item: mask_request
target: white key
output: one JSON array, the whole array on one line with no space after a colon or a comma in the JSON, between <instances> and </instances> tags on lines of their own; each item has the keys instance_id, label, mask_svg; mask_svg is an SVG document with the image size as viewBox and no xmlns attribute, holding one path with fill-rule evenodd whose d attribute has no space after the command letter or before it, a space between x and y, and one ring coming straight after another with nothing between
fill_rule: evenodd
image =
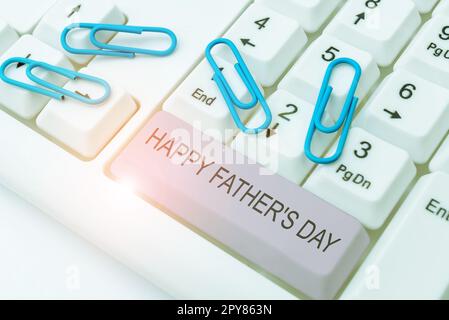
<instances>
[{"instance_id":1,"label":"white key","mask_svg":"<svg viewBox=\"0 0 449 320\"><path fill-rule=\"evenodd\" d=\"M203 60L186 79L175 91L163 105L163 109L173 114L187 122L193 126L220 141L226 142L230 141L238 130L234 122L227 105L213 78L214 73L210 65L207 60ZM223 70L222 72L232 88L237 98L248 103L251 99L250 95L246 87L240 78L233 65L215 56L216 61ZM239 110L242 121L245 122L254 111L249 111Z\"/></svg>"},{"instance_id":2,"label":"white key","mask_svg":"<svg viewBox=\"0 0 449 320\"><path fill-rule=\"evenodd\" d=\"M0 12L0 17L6 21L20 34L31 33L33 29L42 17L58 0L41 0L37 1L23 0L14 0L12 1L2 1L2 4Z\"/></svg>"},{"instance_id":3,"label":"white key","mask_svg":"<svg viewBox=\"0 0 449 320\"><path fill-rule=\"evenodd\" d=\"M281 1L277 0L256 0L256 3L261 3L271 7L272 8L285 15L297 20L306 31L310 33L316 32L330 16L341 2L341 0L285 0Z\"/></svg>"},{"instance_id":4,"label":"white key","mask_svg":"<svg viewBox=\"0 0 449 320\"><path fill-rule=\"evenodd\" d=\"M35 117L49 101L49 97L28 91L6 83L0 80L0 104L19 116L25 119L31 119ZM2 62L13 57L28 57L34 60L41 61L65 68L74 69L69 61L63 54L30 35L23 35L0 59ZM6 75L11 78L28 84L37 85L29 80L25 73L27 66L10 65L7 70ZM38 68L32 72L37 76L47 81L60 86L65 84L68 79Z\"/></svg>"},{"instance_id":5,"label":"white key","mask_svg":"<svg viewBox=\"0 0 449 320\"><path fill-rule=\"evenodd\" d=\"M398 70L385 80L383 84L364 108L357 119L357 125L362 127L379 137L409 152L412 158L416 163L423 164L427 162L449 129L449 91L443 88L406 71Z\"/></svg>"},{"instance_id":6,"label":"white key","mask_svg":"<svg viewBox=\"0 0 449 320\"><path fill-rule=\"evenodd\" d=\"M19 38L16 32L4 21L0 19L0 54L2 54Z\"/></svg>"},{"instance_id":7,"label":"white key","mask_svg":"<svg viewBox=\"0 0 449 320\"><path fill-rule=\"evenodd\" d=\"M98 0L94 1L84 0L64 0L59 2L46 13L35 29L33 34L44 42L64 52L60 42L60 37L61 33L65 27L72 23L86 22L95 23L125 24L125 17L111 0ZM89 36L90 29L75 30L68 35L68 42L73 48L93 49L97 49L90 43ZM67 56L73 61L79 64L85 64L93 57L89 55L76 55L66 52ZM106 42L110 40L113 34L111 33L103 32L97 34L97 39L101 42Z\"/></svg>"},{"instance_id":8,"label":"white key","mask_svg":"<svg viewBox=\"0 0 449 320\"><path fill-rule=\"evenodd\" d=\"M419 11L419 12L424 14L430 12L434 7L439 0L413 0Z\"/></svg>"},{"instance_id":9,"label":"white key","mask_svg":"<svg viewBox=\"0 0 449 320\"><path fill-rule=\"evenodd\" d=\"M361 100L364 98L379 78L380 74L379 70L371 55L352 46L336 38L329 35L323 35L314 42L306 51L277 87L286 90L297 96L302 98L315 105L322 84L324 75L330 62L337 58L348 57L357 61L360 65L362 69L362 76L356 94ZM332 95L327 108L334 119L338 118L354 76L354 71L351 66L341 65L334 69L330 84L333 88Z\"/></svg>"},{"instance_id":10,"label":"white key","mask_svg":"<svg viewBox=\"0 0 449 320\"><path fill-rule=\"evenodd\" d=\"M122 89L111 83L111 95L104 103L97 105L87 105L71 98L68 98L61 101L57 100L51 100L38 117L36 121L38 127L86 159L93 159L129 119L138 108L131 96ZM90 82L78 80L68 82L64 88L73 91L77 91L84 95L88 94L91 98L103 96L103 88ZM79 72L92 75L92 73L88 68L84 68Z\"/></svg>"},{"instance_id":11,"label":"white key","mask_svg":"<svg viewBox=\"0 0 449 320\"><path fill-rule=\"evenodd\" d=\"M413 72L426 79L433 81L438 84L449 89L449 20L445 15L440 15L433 18L424 25L422 29L395 65L395 70L399 68L405 68Z\"/></svg>"},{"instance_id":12,"label":"white key","mask_svg":"<svg viewBox=\"0 0 449 320\"><path fill-rule=\"evenodd\" d=\"M435 9L433 12L433 16L440 15L440 14L443 15L449 16L449 0L441 0L439 4Z\"/></svg>"},{"instance_id":13,"label":"white key","mask_svg":"<svg viewBox=\"0 0 449 320\"><path fill-rule=\"evenodd\" d=\"M448 136L443 143L431 161L429 165L429 167L430 171L434 172L439 171L443 171L449 174L449 136Z\"/></svg>"},{"instance_id":14,"label":"white key","mask_svg":"<svg viewBox=\"0 0 449 320\"><path fill-rule=\"evenodd\" d=\"M385 231L343 294L342 299L449 299L449 252L446 247L449 242L449 175L442 173L434 173L421 178Z\"/></svg>"},{"instance_id":15,"label":"white key","mask_svg":"<svg viewBox=\"0 0 449 320\"><path fill-rule=\"evenodd\" d=\"M306 182L305 188L356 218L369 229L378 229L382 226L392 210L416 174L416 169L408 154L404 151L382 140L359 128L352 128L350 133L341 158L336 162L330 165L320 165ZM335 153L335 147L329 154Z\"/></svg>"},{"instance_id":16,"label":"white key","mask_svg":"<svg viewBox=\"0 0 449 320\"><path fill-rule=\"evenodd\" d=\"M399 0L391 1L385 0L377 1L355 0L349 0L327 27L324 32L331 34L351 44L372 54L377 63L381 66L387 66L391 64L415 32L420 25L421 20L419 13L414 4L411 0Z\"/></svg>"},{"instance_id":17,"label":"white key","mask_svg":"<svg viewBox=\"0 0 449 320\"><path fill-rule=\"evenodd\" d=\"M237 46L244 57L255 78L264 86L272 86L302 50L307 42L307 38L304 32L296 21L286 16L280 14L262 5L252 4L233 25L225 35L225 37L233 41ZM235 58L229 49L220 49L219 54L230 62L235 63Z\"/></svg>"},{"instance_id":18,"label":"white key","mask_svg":"<svg viewBox=\"0 0 449 320\"><path fill-rule=\"evenodd\" d=\"M297 184L301 183L308 174L313 168L315 164L307 159L304 152L304 145L306 136L314 109L313 105L283 90L278 90L267 100L273 115L273 120L270 129L263 132L257 135L248 135L240 132L231 145L234 149L265 166L270 170L279 174ZM330 145L332 141L332 135L326 135L316 134L314 138L313 150L315 154L322 155ZM261 109L247 124L251 127L256 127L264 122L264 113Z\"/></svg>"}]
</instances>

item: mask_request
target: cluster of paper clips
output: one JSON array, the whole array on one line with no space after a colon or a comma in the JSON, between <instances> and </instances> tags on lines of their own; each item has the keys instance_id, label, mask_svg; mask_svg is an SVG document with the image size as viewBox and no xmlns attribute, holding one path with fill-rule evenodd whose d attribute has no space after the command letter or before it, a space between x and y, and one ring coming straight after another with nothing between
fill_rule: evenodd
<instances>
[{"instance_id":1,"label":"cluster of paper clips","mask_svg":"<svg viewBox=\"0 0 449 320\"><path fill-rule=\"evenodd\" d=\"M172 54L177 46L177 37L171 30L159 27L150 27L119 25L86 23L76 23L68 26L61 32L61 44L64 49L72 54L93 55L98 55L133 58L138 54L157 56L166 56ZM110 96L111 88L107 81L97 77L81 73L68 69L46 63L41 61L36 61L28 58L15 57L5 60L0 67L0 78L6 83L36 93L56 99L62 100L66 97L72 98L86 104L99 104L103 102ZM116 45L100 42L96 37L97 33L101 31L118 32L126 33L141 34L145 32L159 33L170 37L170 45L167 49L159 50L155 50L136 48ZM41 69L61 75L72 80L81 79L93 82L101 85L104 89L104 93L102 97L92 99L75 92L67 90L42 79L33 74L33 70L37 68ZM69 45L67 39L70 32L77 28L90 29L89 35L90 43L98 49L92 49L74 48ZM26 71L26 75L29 80L38 85L32 85L12 79L6 75L8 68L12 65L19 65L27 65Z\"/></svg>"}]
</instances>

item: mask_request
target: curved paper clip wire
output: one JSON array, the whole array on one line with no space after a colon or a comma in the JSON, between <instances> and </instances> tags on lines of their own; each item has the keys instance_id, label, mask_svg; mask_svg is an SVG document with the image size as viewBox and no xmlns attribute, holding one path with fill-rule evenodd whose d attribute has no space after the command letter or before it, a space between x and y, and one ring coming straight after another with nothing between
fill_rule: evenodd
<instances>
[{"instance_id":1,"label":"curved paper clip wire","mask_svg":"<svg viewBox=\"0 0 449 320\"><path fill-rule=\"evenodd\" d=\"M305 145L305 155L312 161L319 164L327 164L332 163L339 159L343 151L348 135L353 117L358 103L358 98L354 96L362 73L360 65L354 60L347 58L341 58L335 60L329 65L325 75L307 135ZM340 115L335 124L331 126L327 126L323 125L322 120L333 89L329 84L330 78L335 67L341 64L349 64L354 68L355 74L345 102ZM343 127L339 142L336 151L332 156L325 158L320 158L314 155L311 150L312 141L315 130L328 134L334 133L340 130Z\"/></svg>"},{"instance_id":2,"label":"curved paper clip wire","mask_svg":"<svg viewBox=\"0 0 449 320\"><path fill-rule=\"evenodd\" d=\"M111 89L109 84L105 80L92 76L67 69L51 65L46 63L25 58L16 57L6 60L0 67L0 78L7 83L29 91L48 96L55 99L62 100L67 96L87 104L99 104L106 100L110 95ZM73 80L78 79L82 79L96 83L102 86L105 92L102 97L95 99L88 98L76 93L60 87L35 76L32 72L35 68L40 68L66 77ZM16 64L21 63L27 65L26 74L30 80L44 87L35 86L9 78L5 74L7 68L12 64Z\"/></svg>"},{"instance_id":3,"label":"curved paper clip wire","mask_svg":"<svg viewBox=\"0 0 449 320\"><path fill-rule=\"evenodd\" d=\"M159 56L167 56L175 51L177 44L177 36L170 30L165 28L157 27L131 26L107 24L83 23L75 23L66 27L61 34L60 40L63 48L67 51L73 54L96 55L116 56L133 58L137 54L141 54ZM169 48L164 50L155 50L136 48L109 44L98 41L95 34L100 31L107 31L140 34L144 32L162 33L168 35L171 40L171 44ZM99 49L79 49L71 47L67 42L67 36L75 28L91 29L89 36L90 42Z\"/></svg>"},{"instance_id":4,"label":"curved paper clip wire","mask_svg":"<svg viewBox=\"0 0 449 320\"><path fill-rule=\"evenodd\" d=\"M214 79L217 83L218 87L224 98L236 125L243 132L249 134L256 134L268 128L272 120L272 115L269 107L263 95L259 89L256 82L250 72L234 43L227 39L221 38L213 41L207 46L205 54L207 59L211 66L214 72ZM236 97L233 91L213 57L211 51L217 44L225 44L231 49L237 61L234 67L244 83L251 96L252 100L248 103L243 102ZM257 128L247 128L241 120L235 107L246 110L250 109L256 106L259 102L260 103L266 115L266 119L264 123Z\"/></svg>"}]
</instances>

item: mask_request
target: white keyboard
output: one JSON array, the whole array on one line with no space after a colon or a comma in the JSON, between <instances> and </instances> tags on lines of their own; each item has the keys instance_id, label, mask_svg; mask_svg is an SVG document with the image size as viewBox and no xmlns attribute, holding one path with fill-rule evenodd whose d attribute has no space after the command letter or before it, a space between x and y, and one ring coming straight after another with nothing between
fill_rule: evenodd
<instances>
[{"instance_id":1,"label":"white keyboard","mask_svg":"<svg viewBox=\"0 0 449 320\"><path fill-rule=\"evenodd\" d=\"M47 0L43 1L17 0L5 5L0 13L0 63L13 56L28 57L102 77L111 84L113 94L101 107L90 108L73 101L56 101L0 83L0 182L125 264L176 298L203 299L411 298L449 299L449 254L444 245L449 239L449 46L449 0L227 0ZM306 198L311 210L318 211L297 229L296 237L316 245L319 255L305 247L291 247L289 238L277 234L269 224L244 220L226 224L214 215L230 204L216 203L212 207L207 201L220 198L199 188L183 191L185 177L176 171L166 174L171 180L163 185L174 194L153 190L146 195L140 188L138 179L118 182L117 175L125 171L143 131L162 119L175 124L181 119L190 130L206 133L225 144L224 154L237 150L277 175L267 180L272 194L285 192L288 203L299 201L286 195L297 194ZM330 62L343 56L357 60L364 71L356 94L361 101L342 157L333 164L316 166L307 159L302 147L325 70ZM213 73L203 55L208 42L222 36L234 40L264 92L273 113L272 127L261 134L248 136L238 132L212 77ZM59 46L59 33L71 22L85 22L161 26L172 29L180 39L176 52L169 57L138 56L134 59L70 55ZM343 66L332 77L333 96L327 121L335 121L353 75ZM120 33L102 40L145 47L164 45L164 40L154 39L151 34L138 36ZM223 50L215 54L240 99L248 98L244 87L232 70L232 57ZM287 230L293 228L295 214L291 211L281 223L275 217L288 208L276 200L271 204L272 222ZM74 84L41 72L43 78L95 96L97 88L87 83ZM322 155L333 152L335 138L317 134L315 150ZM320 258L340 242L332 227L351 239L342 250L331 254L332 258ZM263 112L240 114L245 123L254 128L263 118ZM76 46L87 46L88 34L81 32L76 36ZM266 194L252 208L257 211L266 204L274 198ZM11 72L14 77L27 81L20 65ZM195 212L182 212L183 205L195 202ZM224 179L225 171L218 171L214 178ZM308 226L317 231L306 235ZM166 206L170 199L179 205ZM327 226L319 234L319 225ZM136 160L135 168L143 164Z\"/></svg>"}]
</instances>

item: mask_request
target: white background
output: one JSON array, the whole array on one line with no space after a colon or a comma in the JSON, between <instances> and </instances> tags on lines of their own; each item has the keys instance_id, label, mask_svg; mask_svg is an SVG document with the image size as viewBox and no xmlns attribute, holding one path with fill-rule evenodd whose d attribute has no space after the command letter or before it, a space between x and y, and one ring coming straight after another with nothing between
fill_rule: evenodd
<instances>
[{"instance_id":1,"label":"white background","mask_svg":"<svg viewBox=\"0 0 449 320\"><path fill-rule=\"evenodd\" d=\"M0 185L0 299L166 299L171 297L141 277L76 235L66 228Z\"/></svg>"}]
</instances>

